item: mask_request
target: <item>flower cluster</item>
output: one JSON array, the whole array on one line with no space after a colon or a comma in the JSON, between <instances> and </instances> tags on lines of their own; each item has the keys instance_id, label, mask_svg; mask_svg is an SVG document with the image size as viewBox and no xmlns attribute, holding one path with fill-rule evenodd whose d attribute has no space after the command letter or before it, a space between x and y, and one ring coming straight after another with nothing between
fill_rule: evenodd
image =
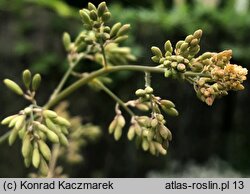
<instances>
[{"instance_id":1,"label":"flower cluster","mask_svg":"<svg viewBox=\"0 0 250 194\"><path fill-rule=\"evenodd\" d=\"M223 96L228 94L228 90L242 90L245 88L242 84L245 79L248 72L247 69L235 64L230 64L230 60L232 57L232 50L226 50L220 53L206 52L201 55L196 57L200 49L199 43L202 35L202 30L197 30L192 34L187 36L184 40L178 41L174 50L171 43L172 42L168 41L164 44L165 52L164 56L162 52L158 47L153 47L151 48L153 55L152 60L157 63L159 63L159 68L165 68L165 78L170 76L185 79L194 85L195 90L199 99L200 99L208 105L212 105L215 99ZM188 70L189 74L185 74Z\"/></svg>"},{"instance_id":2,"label":"flower cluster","mask_svg":"<svg viewBox=\"0 0 250 194\"><path fill-rule=\"evenodd\" d=\"M135 94L138 96L138 99L129 101L126 104L126 106L135 108L140 111L147 112L151 112L150 116L144 114L142 115L133 115L131 119L130 126L127 133L127 138L130 140L136 139L136 143L141 146L144 151L149 151L153 155L160 155L158 154L166 155L169 143L172 139L172 135L170 130L166 126L166 121L161 111L167 112L166 113L171 116L177 116L178 112L175 108L174 103L168 100L164 100L157 96L153 95L153 88L148 86L144 89L138 89ZM119 140L122 134L122 130L125 125L125 120L121 113L118 104L116 110L116 115L114 119L111 123L109 127L109 132L114 134L114 139Z\"/></svg>"},{"instance_id":3,"label":"flower cluster","mask_svg":"<svg viewBox=\"0 0 250 194\"><path fill-rule=\"evenodd\" d=\"M95 62L101 65L108 65L127 64L127 62L131 60L135 60L135 56L131 52L130 47L120 47L119 44L124 41L128 38L127 34L130 28L129 24L122 25L120 22L116 23L111 27L105 24L111 19L111 14L108 9L105 2L101 2L97 8L93 3L88 3L88 8L80 10L80 15L83 23L84 29L76 38L75 41L72 41L70 36L68 33L64 33L63 38L63 42L66 50L69 54L69 60L79 60L79 58L86 58Z\"/></svg>"},{"instance_id":4,"label":"flower cluster","mask_svg":"<svg viewBox=\"0 0 250 194\"><path fill-rule=\"evenodd\" d=\"M57 113L51 110L45 109L37 105L34 97L39 86L41 81L41 77L38 73L32 78L31 72L29 70L25 70L22 77L24 85L26 88L26 92L23 91L20 86L13 81L5 78L4 82L6 86L17 94L22 95L28 100L32 102L32 104L22 110L17 114L9 116L2 120L1 125L7 125L11 130L9 137L9 145L13 145L18 136L22 141L22 153L26 167L28 167L32 164L35 168L39 168L41 174L46 175L48 171L48 167L47 163L51 158L51 151L49 147L46 142L48 140L52 143L61 144L67 147L68 141L66 136L68 133L68 129L71 125L68 120L62 117L57 115Z\"/></svg>"}]
</instances>

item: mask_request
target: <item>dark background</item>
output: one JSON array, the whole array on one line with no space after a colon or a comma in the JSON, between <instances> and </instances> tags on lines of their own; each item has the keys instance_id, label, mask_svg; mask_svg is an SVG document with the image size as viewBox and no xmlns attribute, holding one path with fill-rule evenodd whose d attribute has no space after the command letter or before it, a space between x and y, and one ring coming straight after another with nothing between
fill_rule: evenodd
<instances>
[{"instance_id":1,"label":"dark background","mask_svg":"<svg viewBox=\"0 0 250 194\"><path fill-rule=\"evenodd\" d=\"M180 113L179 117L175 118L167 117L167 123L173 134L173 139L167 156L156 157L137 149L134 143L127 140L125 134L118 143L107 132L107 127L114 115L114 102L104 92L96 92L85 86L67 98L71 102L70 111L73 115L80 115L84 118L84 122L92 122L102 127L103 137L95 144L91 144L81 151L85 158L84 163L65 169L71 177L142 177L149 176L148 172L166 172L165 176L170 176L173 171L173 162L178 162L178 171L182 171L190 162L202 167L215 158L220 161L219 170L228 167L242 176L250 176L250 129L249 124L250 86L249 81L245 81L245 91L236 92L230 92L228 96L215 101L213 106L209 107L197 99L192 87L187 83L166 79L160 75L154 75L152 82L156 94L174 101ZM118 21L132 24L130 40L125 44L134 48L134 52L138 59L137 64L152 65L150 49L152 45L162 47L167 38L175 43L197 29L202 28L204 33L201 43L201 52L210 51L218 52L225 49L232 49L234 53L232 62L247 67L250 60L250 16L249 5L243 7L244 0L205 1L199 0L188 1L180 0L171 1L155 0L122 0L106 1L113 16L111 23ZM7 77L20 83L22 69L29 68L35 72L40 72L44 79L38 97L39 105L45 103L51 93L56 86L67 66L65 58L66 54L61 43L61 36L64 31L68 31L74 38L81 29L83 29L76 10L86 6L87 2L79 0L71 1L51 1L47 0L29 2L25 0L0 0L0 79L2 80ZM30 170L24 168L19 142L10 148L6 143L0 145L0 177L24 177ZM135 99L134 92L137 88L143 87L143 74L133 73L120 73L111 76L115 79L109 87L124 100ZM1 82L0 87L0 119L15 113L27 105L25 101L8 91ZM4 134L8 129L1 127L0 134ZM82 70L88 70L87 64L82 64ZM102 1L90 1L96 4ZM191 171L189 176L193 176Z\"/></svg>"}]
</instances>

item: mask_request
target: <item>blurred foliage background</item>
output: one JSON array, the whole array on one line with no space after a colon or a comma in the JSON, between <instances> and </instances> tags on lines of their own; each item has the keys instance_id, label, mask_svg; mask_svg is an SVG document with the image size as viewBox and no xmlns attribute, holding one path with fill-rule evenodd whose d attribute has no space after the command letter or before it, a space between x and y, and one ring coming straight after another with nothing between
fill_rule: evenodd
<instances>
[{"instance_id":1,"label":"blurred foliage background","mask_svg":"<svg viewBox=\"0 0 250 194\"><path fill-rule=\"evenodd\" d=\"M83 121L100 125L103 131L101 139L96 144L90 144L81 151L85 159L83 163L64 170L72 177L142 177L167 176L208 177L238 176L249 177L250 173L250 110L250 85L248 80L245 84L245 90L237 93L231 92L228 96L216 101L212 107L207 106L196 98L195 93L190 85L174 80L166 79L159 75L154 75L152 80L155 91L163 97L174 101L180 113L179 118L168 118L167 123L173 134L173 140L170 146L168 157L155 157L136 149L134 143L128 141L124 134L121 141L117 142L107 133L107 127L114 115L114 103L105 93L93 91L86 86L69 97L71 114L83 116ZM153 45L161 47L167 39L176 42L201 27L204 33L201 44L201 52L210 51L218 52L225 49L233 49L233 62L247 68L250 61L250 4L248 0L146 0L111 0L107 2L112 14L112 23L119 21L132 24L130 39L126 44L134 49L134 53L138 58L137 64L154 65L150 60L151 54L149 48ZM67 31L74 37L83 29L78 14L78 10L86 6L89 1L73 0L0 0L0 80L8 77L19 82L22 69L29 68L36 72L40 72L44 79L38 97L39 104L43 104L56 86L67 66L63 47L61 41L62 32ZM0 146L0 177L25 177L30 170L25 169L23 163L20 151L20 143L10 147L5 143ZM143 87L143 74L123 72L111 77L115 80L109 87L124 100L134 98L134 91L138 88ZM24 101L6 90L1 81L0 86L0 115L1 119L17 111L26 105ZM82 70L89 70L88 64L82 64ZM4 134L8 128L1 127L0 134ZM102 1L90 1L96 4Z\"/></svg>"}]
</instances>

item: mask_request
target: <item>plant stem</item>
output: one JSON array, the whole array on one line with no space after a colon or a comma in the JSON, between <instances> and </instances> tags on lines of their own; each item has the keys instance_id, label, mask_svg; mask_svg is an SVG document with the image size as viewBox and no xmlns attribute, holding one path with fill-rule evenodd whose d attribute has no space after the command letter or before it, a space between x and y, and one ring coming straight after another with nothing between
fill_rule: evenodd
<instances>
[{"instance_id":1,"label":"plant stem","mask_svg":"<svg viewBox=\"0 0 250 194\"><path fill-rule=\"evenodd\" d=\"M164 73L164 70L162 69L157 68L153 67L143 66L123 65L125 66L118 66L103 68L99 70L95 71L91 73L87 76L82 78L71 85L67 88L65 89L54 98L50 100L49 101L45 106L45 108L49 108L57 103L70 94L82 86L87 83L91 80L97 77L104 75L108 73L125 70L137 71L141 71L144 72L145 70L148 71L160 73Z\"/></svg>"},{"instance_id":2,"label":"plant stem","mask_svg":"<svg viewBox=\"0 0 250 194\"><path fill-rule=\"evenodd\" d=\"M107 68L108 67L107 62L105 51L103 44L101 44L102 56L103 54L104 62L104 68Z\"/></svg>"},{"instance_id":3,"label":"plant stem","mask_svg":"<svg viewBox=\"0 0 250 194\"><path fill-rule=\"evenodd\" d=\"M87 76L82 78L75 82L71 85L65 89L52 99L50 100L49 101L44 107L48 109L49 108L53 106L72 93L82 86L89 82L91 80L97 77L102 76L109 73L119 71L136 71L158 73L164 73L165 70L161 68L147 66L131 65L124 65L122 66L108 66L107 68L103 68L98 70L91 73ZM184 75L187 76L204 76L208 77L211 76L203 73L185 72Z\"/></svg>"},{"instance_id":4,"label":"plant stem","mask_svg":"<svg viewBox=\"0 0 250 194\"><path fill-rule=\"evenodd\" d=\"M50 101L56 97L59 92L60 92L64 85L66 81L70 75L73 69L73 66L70 66L64 75L62 79L57 87L54 91L49 100Z\"/></svg>"},{"instance_id":5,"label":"plant stem","mask_svg":"<svg viewBox=\"0 0 250 194\"><path fill-rule=\"evenodd\" d=\"M110 90L102 83L98 80L95 80L96 84L98 84L99 87L104 91L112 98L121 106L125 109L123 110L126 110L131 116L132 118L134 115L134 114L126 105L123 101Z\"/></svg>"},{"instance_id":6,"label":"plant stem","mask_svg":"<svg viewBox=\"0 0 250 194\"><path fill-rule=\"evenodd\" d=\"M73 61L69 59L69 67L65 74L64 75L56 89L55 89L48 102L55 98L62 89L68 78L71 74L74 68L78 63L84 56L85 55L79 55L77 59L78 60Z\"/></svg>"},{"instance_id":7,"label":"plant stem","mask_svg":"<svg viewBox=\"0 0 250 194\"><path fill-rule=\"evenodd\" d=\"M48 178L53 178L54 176L54 172L55 170L58 157L59 156L60 146L59 144L54 144L56 145L53 145L52 151L52 155L51 155L52 157L50 161L49 162L49 171L47 177Z\"/></svg>"},{"instance_id":8,"label":"plant stem","mask_svg":"<svg viewBox=\"0 0 250 194\"><path fill-rule=\"evenodd\" d=\"M2 144L6 139L7 141L7 139L9 136L11 132L12 131L9 131L7 132L3 135L0 137L0 144Z\"/></svg>"}]
</instances>

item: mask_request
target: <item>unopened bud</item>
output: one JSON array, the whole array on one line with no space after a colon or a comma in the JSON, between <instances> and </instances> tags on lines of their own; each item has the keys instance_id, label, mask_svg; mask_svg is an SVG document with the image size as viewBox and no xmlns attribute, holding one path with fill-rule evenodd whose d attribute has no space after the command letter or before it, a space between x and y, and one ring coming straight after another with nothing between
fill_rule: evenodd
<instances>
[{"instance_id":1,"label":"unopened bud","mask_svg":"<svg viewBox=\"0 0 250 194\"><path fill-rule=\"evenodd\" d=\"M35 168L39 168L38 167L40 163L40 155L38 147L36 143L35 144L32 156L32 163Z\"/></svg>"},{"instance_id":2,"label":"unopened bud","mask_svg":"<svg viewBox=\"0 0 250 194\"><path fill-rule=\"evenodd\" d=\"M202 30L200 29L196 31L195 31L193 35L195 38L200 39L202 35Z\"/></svg>"},{"instance_id":3,"label":"unopened bud","mask_svg":"<svg viewBox=\"0 0 250 194\"><path fill-rule=\"evenodd\" d=\"M44 110L42 113L44 117L55 118L57 117L57 113L51 110Z\"/></svg>"},{"instance_id":4,"label":"unopened bud","mask_svg":"<svg viewBox=\"0 0 250 194\"><path fill-rule=\"evenodd\" d=\"M115 39L114 42L116 43L120 43L128 39L128 36L126 35L122 36L120 36Z\"/></svg>"},{"instance_id":5,"label":"unopened bud","mask_svg":"<svg viewBox=\"0 0 250 194\"><path fill-rule=\"evenodd\" d=\"M130 24L126 24L124 25L118 30L117 35L118 36L122 36L128 33L128 32L130 28Z\"/></svg>"},{"instance_id":6,"label":"unopened bud","mask_svg":"<svg viewBox=\"0 0 250 194\"><path fill-rule=\"evenodd\" d=\"M145 138L143 138L142 143L142 148L145 152L146 151L149 149L149 143L147 139Z\"/></svg>"},{"instance_id":7,"label":"unopened bud","mask_svg":"<svg viewBox=\"0 0 250 194\"><path fill-rule=\"evenodd\" d=\"M51 153L50 149L46 143L44 141L40 140L38 141L39 149L44 158L48 161L50 161L51 157Z\"/></svg>"},{"instance_id":8,"label":"unopened bud","mask_svg":"<svg viewBox=\"0 0 250 194\"><path fill-rule=\"evenodd\" d=\"M159 58L163 57L162 56L162 53L160 49L157 47L153 46L152 48L151 46L151 50L153 54Z\"/></svg>"},{"instance_id":9,"label":"unopened bud","mask_svg":"<svg viewBox=\"0 0 250 194\"><path fill-rule=\"evenodd\" d=\"M146 95L146 91L142 89L138 89L137 91L136 89L135 95L141 97L145 96Z\"/></svg>"},{"instance_id":10,"label":"unopened bud","mask_svg":"<svg viewBox=\"0 0 250 194\"><path fill-rule=\"evenodd\" d=\"M166 155L167 154L167 150L164 149L160 143L156 142L154 142L155 147L158 152L163 155Z\"/></svg>"},{"instance_id":11,"label":"unopened bud","mask_svg":"<svg viewBox=\"0 0 250 194\"><path fill-rule=\"evenodd\" d=\"M167 108L174 108L175 106L175 105L172 101L168 100L162 100L160 101L161 105L165 106Z\"/></svg>"},{"instance_id":12,"label":"unopened bud","mask_svg":"<svg viewBox=\"0 0 250 194\"><path fill-rule=\"evenodd\" d=\"M69 143L67 137L62 133L60 133L59 136L59 140L62 145L67 147Z\"/></svg>"},{"instance_id":13,"label":"unopened bud","mask_svg":"<svg viewBox=\"0 0 250 194\"><path fill-rule=\"evenodd\" d=\"M199 42L199 40L195 38L196 39L193 39L190 43L191 46L196 46Z\"/></svg>"},{"instance_id":14,"label":"unopened bud","mask_svg":"<svg viewBox=\"0 0 250 194\"><path fill-rule=\"evenodd\" d=\"M119 22L115 24L114 24L112 28L111 27L110 36L111 38L115 36L116 36L117 33L121 27L121 23Z\"/></svg>"},{"instance_id":15,"label":"unopened bud","mask_svg":"<svg viewBox=\"0 0 250 194\"><path fill-rule=\"evenodd\" d=\"M4 79L4 83L8 88L14 92L19 95L23 95L23 91L22 90L19 86L18 84L17 84L13 81L9 79Z\"/></svg>"},{"instance_id":16,"label":"unopened bud","mask_svg":"<svg viewBox=\"0 0 250 194\"><path fill-rule=\"evenodd\" d=\"M33 91L36 91L39 87L41 82L41 78L40 74L35 74L32 81L32 87Z\"/></svg>"},{"instance_id":17,"label":"unopened bud","mask_svg":"<svg viewBox=\"0 0 250 194\"><path fill-rule=\"evenodd\" d=\"M29 134L26 134L26 135L23 140L22 147L22 154L24 158L28 158L30 153L31 153L32 149L32 147Z\"/></svg>"},{"instance_id":18,"label":"unopened bud","mask_svg":"<svg viewBox=\"0 0 250 194\"><path fill-rule=\"evenodd\" d=\"M182 52L186 51L189 46L189 44L185 42L180 46L181 53Z\"/></svg>"},{"instance_id":19,"label":"unopened bud","mask_svg":"<svg viewBox=\"0 0 250 194\"><path fill-rule=\"evenodd\" d=\"M9 144L10 146L13 145L16 139L18 134L18 130L17 129L13 129L10 134L8 140L9 140Z\"/></svg>"},{"instance_id":20,"label":"unopened bud","mask_svg":"<svg viewBox=\"0 0 250 194\"><path fill-rule=\"evenodd\" d=\"M107 12L103 14L102 17L103 22L108 22L109 21L111 17L111 13L109 12Z\"/></svg>"},{"instance_id":21,"label":"unopened bud","mask_svg":"<svg viewBox=\"0 0 250 194\"><path fill-rule=\"evenodd\" d=\"M27 69L23 71L22 78L24 84L27 89L29 89L31 82L31 72Z\"/></svg>"},{"instance_id":22,"label":"unopened bud","mask_svg":"<svg viewBox=\"0 0 250 194\"><path fill-rule=\"evenodd\" d=\"M95 10L91 10L89 16L90 16L90 20L91 19L94 21L96 21L98 17L96 11Z\"/></svg>"},{"instance_id":23,"label":"unopened bud","mask_svg":"<svg viewBox=\"0 0 250 194\"><path fill-rule=\"evenodd\" d=\"M153 88L149 86L148 86L143 90L148 94L152 94L153 92Z\"/></svg>"},{"instance_id":24,"label":"unopened bud","mask_svg":"<svg viewBox=\"0 0 250 194\"><path fill-rule=\"evenodd\" d=\"M186 70L186 66L182 63L179 63L177 66L177 70L182 72Z\"/></svg>"},{"instance_id":25,"label":"unopened bud","mask_svg":"<svg viewBox=\"0 0 250 194\"><path fill-rule=\"evenodd\" d=\"M17 115L12 115L10 116L9 116L2 120L1 123L3 125L8 125L13 119L17 117Z\"/></svg>"},{"instance_id":26,"label":"unopened bud","mask_svg":"<svg viewBox=\"0 0 250 194\"><path fill-rule=\"evenodd\" d=\"M127 135L127 137L130 141L134 138L135 134L135 126L132 124L129 129Z\"/></svg>"},{"instance_id":27,"label":"unopened bud","mask_svg":"<svg viewBox=\"0 0 250 194\"><path fill-rule=\"evenodd\" d=\"M188 35L185 39L186 44L187 43L190 43L193 39L194 38L193 35Z\"/></svg>"},{"instance_id":28,"label":"unopened bud","mask_svg":"<svg viewBox=\"0 0 250 194\"><path fill-rule=\"evenodd\" d=\"M151 121L151 125L153 129L154 128L158 125L158 120L155 118L154 117Z\"/></svg>"},{"instance_id":29,"label":"unopened bud","mask_svg":"<svg viewBox=\"0 0 250 194\"><path fill-rule=\"evenodd\" d=\"M172 53L173 51L172 45L170 41L169 40L165 42L167 43L164 44L164 48L166 52Z\"/></svg>"},{"instance_id":30,"label":"unopened bud","mask_svg":"<svg viewBox=\"0 0 250 194\"><path fill-rule=\"evenodd\" d=\"M98 16L101 17L102 17L105 12L107 9L106 2L103 2L99 4L97 10Z\"/></svg>"}]
</instances>

